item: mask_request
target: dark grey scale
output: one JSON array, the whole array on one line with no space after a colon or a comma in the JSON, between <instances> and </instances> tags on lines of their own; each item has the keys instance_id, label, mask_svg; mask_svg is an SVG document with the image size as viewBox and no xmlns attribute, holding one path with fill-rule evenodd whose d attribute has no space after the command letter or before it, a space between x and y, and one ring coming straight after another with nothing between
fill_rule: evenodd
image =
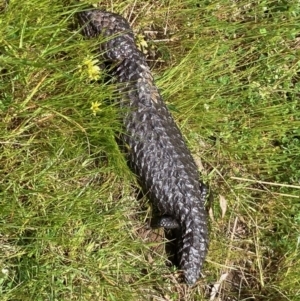
<instances>
[{"instance_id":1,"label":"dark grey scale","mask_svg":"<svg viewBox=\"0 0 300 301\"><path fill-rule=\"evenodd\" d=\"M162 99L154 81L144 56L136 47L133 33L127 21L119 15L101 10L93 9L78 14L79 22L83 26L82 33L88 37L95 37L101 34L106 39L99 45L99 49L103 54L104 58L114 64L113 75L120 84L121 106L126 108L123 121L125 133L122 137L123 143L128 146L128 161L130 166L139 178L142 188L160 214L160 218L156 219L156 226L161 226L170 229L178 228L180 235L178 240L179 248L179 268L183 270L186 283L193 284L197 281L208 249L207 213L205 209L205 201L207 190L204 184L200 181L196 165L185 143L182 135Z\"/></svg>"}]
</instances>

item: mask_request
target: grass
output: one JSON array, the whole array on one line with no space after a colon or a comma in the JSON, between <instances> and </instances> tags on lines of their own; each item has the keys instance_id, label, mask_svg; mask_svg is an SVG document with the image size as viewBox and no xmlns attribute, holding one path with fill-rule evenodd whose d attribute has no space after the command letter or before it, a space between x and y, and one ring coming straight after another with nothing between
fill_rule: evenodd
<instances>
[{"instance_id":1,"label":"grass","mask_svg":"<svg viewBox=\"0 0 300 301\"><path fill-rule=\"evenodd\" d=\"M115 135L123 126L118 122L118 105L112 103L117 94L114 85L105 81L105 77L92 61L101 59L92 53L99 41L87 41L83 39L74 20L77 1L11 1L8 7L0 5L0 175L0 250L0 300L199 300L210 299L206 287L220 285L217 300L285 300L300 301L299 214L300 143L299 82L299 36L300 12L299 1L252 0L160 1L143 2L129 1L103 2L101 6L119 13L131 20L145 48L157 82L167 103L184 135L214 196L210 212L210 249L199 285L190 289L177 283L177 273L166 265L166 258L160 247L164 240L145 227L148 210L138 196L136 179L129 170L115 140ZM90 80L97 76L98 82Z\"/></svg>"}]
</instances>

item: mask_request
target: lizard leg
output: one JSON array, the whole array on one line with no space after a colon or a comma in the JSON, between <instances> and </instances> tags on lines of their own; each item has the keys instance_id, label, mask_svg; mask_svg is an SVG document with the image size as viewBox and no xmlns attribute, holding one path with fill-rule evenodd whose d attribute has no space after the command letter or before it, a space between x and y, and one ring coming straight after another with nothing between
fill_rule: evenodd
<instances>
[{"instance_id":1,"label":"lizard leg","mask_svg":"<svg viewBox=\"0 0 300 301\"><path fill-rule=\"evenodd\" d=\"M170 216L165 215L163 216L155 217L155 218L151 220L151 227L153 228L157 228L162 227L166 229L175 229L180 227L180 225L177 220Z\"/></svg>"}]
</instances>

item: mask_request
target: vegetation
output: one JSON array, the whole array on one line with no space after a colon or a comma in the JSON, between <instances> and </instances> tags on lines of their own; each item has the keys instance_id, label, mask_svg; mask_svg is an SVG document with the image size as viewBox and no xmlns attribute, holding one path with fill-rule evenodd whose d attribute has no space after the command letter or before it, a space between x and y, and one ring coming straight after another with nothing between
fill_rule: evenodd
<instances>
[{"instance_id":1,"label":"vegetation","mask_svg":"<svg viewBox=\"0 0 300 301\"><path fill-rule=\"evenodd\" d=\"M300 202L299 198L300 164L300 108L299 103L300 5L298 0L237 0L117 1L101 1L101 7L121 14L130 20L138 38L138 44L146 54L164 98L186 138L205 180L209 184L214 199L210 207L210 250L197 287L188 287L177 282L179 272L167 266L160 232L149 230L146 226L150 211L144 198L139 198L138 185L115 141L115 135L122 129L118 117L117 90L100 68L102 58L93 51L101 39L84 40L76 23L75 12L86 5L88 1L11 0L8 6L3 1L0 7L0 159L0 293L2 301L33 300L254 300L300 300L300 261L299 254L300 232Z\"/></svg>"}]
</instances>

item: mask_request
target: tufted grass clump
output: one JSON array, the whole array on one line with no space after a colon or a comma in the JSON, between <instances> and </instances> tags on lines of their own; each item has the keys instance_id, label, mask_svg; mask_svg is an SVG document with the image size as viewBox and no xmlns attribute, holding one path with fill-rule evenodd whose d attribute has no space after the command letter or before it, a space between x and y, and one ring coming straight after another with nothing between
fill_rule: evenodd
<instances>
[{"instance_id":1,"label":"tufted grass clump","mask_svg":"<svg viewBox=\"0 0 300 301\"><path fill-rule=\"evenodd\" d=\"M88 3L95 5L97 1L11 1L8 6L4 1L0 5L0 251L0 300L201 300L213 298L212 286L219 291L214 300L299 300L300 272L299 243L300 209L299 190L300 168L299 51L300 10L298 1L238 1L232 0L190 1L101 1L101 7L121 14L131 21L135 33L143 38L143 48L163 96L186 139L205 181L212 191L208 206L210 210L210 247L202 278L197 286L190 288L178 283L178 272L166 265L166 257L160 246L165 240L146 228L148 207L140 196L136 179L129 170L115 139L121 129L116 87L101 68L102 58L95 50L101 38L93 40L84 40L75 21L74 13Z\"/></svg>"}]
</instances>

